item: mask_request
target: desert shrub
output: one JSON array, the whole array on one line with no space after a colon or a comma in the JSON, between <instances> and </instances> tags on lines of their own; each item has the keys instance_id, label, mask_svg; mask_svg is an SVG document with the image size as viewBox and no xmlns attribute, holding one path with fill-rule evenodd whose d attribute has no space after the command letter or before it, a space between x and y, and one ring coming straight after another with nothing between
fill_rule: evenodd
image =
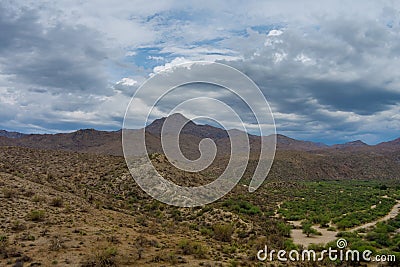
<instances>
[{"instance_id":1,"label":"desert shrub","mask_svg":"<svg viewBox=\"0 0 400 267\"><path fill-rule=\"evenodd\" d=\"M117 244L121 243L121 242L117 236L116 235L113 235L109 236L106 238L108 242L113 244Z\"/></svg>"},{"instance_id":2,"label":"desert shrub","mask_svg":"<svg viewBox=\"0 0 400 267\"><path fill-rule=\"evenodd\" d=\"M347 240L353 239L357 239L359 238L359 234L355 232L340 232L335 236L341 238L345 238Z\"/></svg>"},{"instance_id":3,"label":"desert shrub","mask_svg":"<svg viewBox=\"0 0 400 267\"><path fill-rule=\"evenodd\" d=\"M17 192L15 190L7 188L3 188L2 191L5 199L6 198L12 198L17 196Z\"/></svg>"},{"instance_id":4,"label":"desert shrub","mask_svg":"<svg viewBox=\"0 0 400 267\"><path fill-rule=\"evenodd\" d=\"M64 248L65 248L64 241L58 236L54 236L50 239L49 246L49 250L54 251L58 251Z\"/></svg>"},{"instance_id":5,"label":"desert shrub","mask_svg":"<svg viewBox=\"0 0 400 267\"><path fill-rule=\"evenodd\" d=\"M394 220L390 220L390 222L378 222L375 226L374 232L381 233L390 233L394 232L399 228L392 225L391 226L391 222Z\"/></svg>"},{"instance_id":6,"label":"desert shrub","mask_svg":"<svg viewBox=\"0 0 400 267\"><path fill-rule=\"evenodd\" d=\"M84 260L83 264L82 262L82 267L111 267L118 266L117 260L116 257L118 253L117 249L114 247L106 247L104 248L98 248L94 251L92 255L88 256L88 258Z\"/></svg>"},{"instance_id":7,"label":"desert shrub","mask_svg":"<svg viewBox=\"0 0 400 267\"><path fill-rule=\"evenodd\" d=\"M184 239L179 242L178 246L181 251L184 255L192 255L196 258L205 258L207 253L207 249L200 243L198 242L194 242L187 239Z\"/></svg>"},{"instance_id":8,"label":"desert shrub","mask_svg":"<svg viewBox=\"0 0 400 267\"><path fill-rule=\"evenodd\" d=\"M64 240L63 240L58 236L54 236L50 239L49 244L49 250L54 251L58 251L67 247L65 245L64 243Z\"/></svg>"},{"instance_id":9,"label":"desert shrub","mask_svg":"<svg viewBox=\"0 0 400 267\"><path fill-rule=\"evenodd\" d=\"M350 249L355 250L362 251L369 250L373 252L374 254L376 253L376 249L370 242L362 240L355 240L357 241L353 241L350 245Z\"/></svg>"},{"instance_id":10,"label":"desert shrub","mask_svg":"<svg viewBox=\"0 0 400 267\"><path fill-rule=\"evenodd\" d=\"M0 258L7 258L8 256L8 245L9 245L8 241L8 237L4 235L0 235Z\"/></svg>"},{"instance_id":11,"label":"desert shrub","mask_svg":"<svg viewBox=\"0 0 400 267\"><path fill-rule=\"evenodd\" d=\"M258 207L254 205L249 202L243 200L239 200L229 199L223 203L223 206L228 208L230 210L239 213L254 215L254 214L258 214L262 211Z\"/></svg>"},{"instance_id":12,"label":"desert shrub","mask_svg":"<svg viewBox=\"0 0 400 267\"><path fill-rule=\"evenodd\" d=\"M213 210L213 208L209 205L207 205L203 207L200 209L201 210L197 212L197 215L198 217L204 215L202 214L207 213Z\"/></svg>"},{"instance_id":13,"label":"desert shrub","mask_svg":"<svg viewBox=\"0 0 400 267\"><path fill-rule=\"evenodd\" d=\"M82 236L86 236L88 234L82 229L75 229L71 232L77 234L78 234Z\"/></svg>"},{"instance_id":14,"label":"desert shrub","mask_svg":"<svg viewBox=\"0 0 400 267\"><path fill-rule=\"evenodd\" d=\"M47 181L51 182L52 181L56 178L54 173L48 172L47 171L46 177Z\"/></svg>"},{"instance_id":15,"label":"desert shrub","mask_svg":"<svg viewBox=\"0 0 400 267\"><path fill-rule=\"evenodd\" d=\"M321 251L325 249L324 244L315 244L311 243L313 244L308 245L308 249L311 250L317 251Z\"/></svg>"},{"instance_id":16,"label":"desert shrub","mask_svg":"<svg viewBox=\"0 0 400 267\"><path fill-rule=\"evenodd\" d=\"M386 247L390 245L390 239L388 234L386 233L379 233L372 231L366 235L366 240L371 241L373 241L382 246L386 246Z\"/></svg>"},{"instance_id":17,"label":"desert shrub","mask_svg":"<svg viewBox=\"0 0 400 267\"><path fill-rule=\"evenodd\" d=\"M179 249L181 249L183 254L188 255L190 255L192 252L191 240L190 242L188 239L184 239L180 241L178 245Z\"/></svg>"},{"instance_id":18,"label":"desert shrub","mask_svg":"<svg viewBox=\"0 0 400 267\"><path fill-rule=\"evenodd\" d=\"M228 254L233 254L237 251L237 247L234 243L234 245L227 245L223 246L222 251L223 253Z\"/></svg>"},{"instance_id":19,"label":"desert shrub","mask_svg":"<svg viewBox=\"0 0 400 267\"><path fill-rule=\"evenodd\" d=\"M70 204L66 204L65 207L64 212L67 213L72 213L73 211L73 209Z\"/></svg>"},{"instance_id":20,"label":"desert shrub","mask_svg":"<svg viewBox=\"0 0 400 267\"><path fill-rule=\"evenodd\" d=\"M24 174L19 171L15 171L13 174L18 177L20 178L24 178Z\"/></svg>"},{"instance_id":21,"label":"desert shrub","mask_svg":"<svg viewBox=\"0 0 400 267\"><path fill-rule=\"evenodd\" d=\"M290 234L292 227L291 225L287 224L284 222L278 222L277 225L277 227L282 234L286 237L290 237Z\"/></svg>"},{"instance_id":22,"label":"desert shrub","mask_svg":"<svg viewBox=\"0 0 400 267\"><path fill-rule=\"evenodd\" d=\"M243 230L239 230L237 234L238 234L238 238L246 238L250 236L251 232Z\"/></svg>"},{"instance_id":23,"label":"desert shrub","mask_svg":"<svg viewBox=\"0 0 400 267\"><path fill-rule=\"evenodd\" d=\"M137 259L140 260L142 257L144 250L145 252L145 247L148 245L149 241L147 238L142 235L139 235L135 240L135 246L137 255Z\"/></svg>"},{"instance_id":24,"label":"desert shrub","mask_svg":"<svg viewBox=\"0 0 400 267\"><path fill-rule=\"evenodd\" d=\"M136 223L137 223L142 226L147 227L148 225L148 220L146 216L142 215L139 216L135 218Z\"/></svg>"},{"instance_id":25,"label":"desert shrub","mask_svg":"<svg viewBox=\"0 0 400 267\"><path fill-rule=\"evenodd\" d=\"M32 198L32 201L37 203L39 202L41 203L46 201L46 197L38 195L34 195Z\"/></svg>"},{"instance_id":26,"label":"desert shrub","mask_svg":"<svg viewBox=\"0 0 400 267\"><path fill-rule=\"evenodd\" d=\"M57 198L53 198L50 202L50 205L54 207L62 207L63 205L63 199L60 197L55 197Z\"/></svg>"},{"instance_id":27,"label":"desert shrub","mask_svg":"<svg viewBox=\"0 0 400 267\"><path fill-rule=\"evenodd\" d=\"M311 235L321 235L321 233L319 233L316 229L312 227L312 223L308 221L304 221L303 223L302 221L302 231L308 238Z\"/></svg>"},{"instance_id":28,"label":"desert shrub","mask_svg":"<svg viewBox=\"0 0 400 267\"><path fill-rule=\"evenodd\" d=\"M384 185L380 185L379 188L381 190L387 190L388 188L388 186L383 184Z\"/></svg>"},{"instance_id":29,"label":"desert shrub","mask_svg":"<svg viewBox=\"0 0 400 267\"><path fill-rule=\"evenodd\" d=\"M175 208L173 208L171 212L171 217L176 221L182 221L181 211L179 209Z\"/></svg>"},{"instance_id":30,"label":"desert shrub","mask_svg":"<svg viewBox=\"0 0 400 267\"><path fill-rule=\"evenodd\" d=\"M35 194L33 191L29 190L26 190L22 192L23 196L30 198L31 197Z\"/></svg>"},{"instance_id":31,"label":"desert shrub","mask_svg":"<svg viewBox=\"0 0 400 267\"><path fill-rule=\"evenodd\" d=\"M209 228L205 227L201 227L200 229L200 233L203 235L212 236L213 234L213 230Z\"/></svg>"},{"instance_id":32,"label":"desert shrub","mask_svg":"<svg viewBox=\"0 0 400 267\"><path fill-rule=\"evenodd\" d=\"M163 255L163 260L167 262L168 262L173 265L177 265L179 263L179 259L178 258L175 254L171 252L172 253L169 253L164 256Z\"/></svg>"},{"instance_id":33,"label":"desert shrub","mask_svg":"<svg viewBox=\"0 0 400 267\"><path fill-rule=\"evenodd\" d=\"M139 235L135 240L135 246L139 248L142 248L150 246L153 247L159 247L159 243L155 240L150 240L148 239L144 236L143 235Z\"/></svg>"},{"instance_id":34,"label":"desert shrub","mask_svg":"<svg viewBox=\"0 0 400 267\"><path fill-rule=\"evenodd\" d=\"M23 232L25 233L22 233L19 239L23 241L35 241L36 239L36 237L28 232Z\"/></svg>"},{"instance_id":35,"label":"desert shrub","mask_svg":"<svg viewBox=\"0 0 400 267\"><path fill-rule=\"evenodd\" d=\"M13 222L11 226L11 230L14 231L22 231L26 229L26 225L21 222L17 220Z\"/></svg>"},{"instance_id":36,"label":"desert shrub","mask_svg":"<svg viewBox=\"0 0 400 267\"><path fill-rule=\"evenodd\" d=\"M229 265L227 266L232 267L236 267L240 266L238 261L234 259L232 259L229 261Z\"/></svg>"},{"instance_id":37,"label":"desert shrub","mask_svg":"<svg viewBox=\"0 0 400 267\"><path fill-rule=\"evenodd\" d=\"M293 250L297 250L298 248L296 244L295 245L292 239L286 239L284 242L284 249L288 251Z\"/></svg>"},{"instance_id":38,"label":"desert shrub","mask_svg":"<svg viewBox=\"0 0 400 267\"><path fill-rule=\"evenodd\" d=\"M39 221L43 221L45 217L45 211L43 210L32 210L32 212L31 210L29 214L28 212L27 218L32 221L39 222Z\"/></svg>"},{"instance_id":39,"label":"desert shrub","mask_svg":"<svg viewBox=\"0 0 400 267\"><path fill-rule=\"evenodd\" d=\"M188 225L186 226L191 230L199 231L200 229L199 230L199 225L196 223L191 223L185 222L181 225L186 225L184 226Z\"/></svg>"},{"instance_id":40,"label":"desert shrub","mask_svg":"<svg viewBox=\"0 0 400 267\"><path fill-rule=\"evenodd\" d=\"M219 241L226 242L230 242L232 239L233 230L233 226L230 224L217 224L213 226L214 238Z\"/></svg>"}]
</instances>

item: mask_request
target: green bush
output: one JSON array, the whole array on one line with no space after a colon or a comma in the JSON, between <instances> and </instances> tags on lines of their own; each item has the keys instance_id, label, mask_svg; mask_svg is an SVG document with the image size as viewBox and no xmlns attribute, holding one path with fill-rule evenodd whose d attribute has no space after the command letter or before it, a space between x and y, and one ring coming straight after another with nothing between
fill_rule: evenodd
<instances>
[{"instance_id":1,"label":"green bush","mask_svg":"<svg viewBox=\"0 0 400 267\"><path fill-rule=\"evenodd\" d=\"M34 195L32 198L32 201L37 203L41 203L46 201L46 197L38 195Z\"/></svg>"},{"instance_id":2,"label":"green bush","mask_svg":"<svg viewBox=\"0 0 400 267\"><path fill-rule=\"evenodd\" d=\"M178 246L181 251L184 255L192 255L196 258L205 258L207 253L207 249L200 243L198 242L194 242L187 239L184 239L179 242Z\"/></svg>"},{"instance_id":3,"label":"green bush","mask_svg":"<svg viewBox=\"0 0 400 267\"><path fill-rule=\"evenodd\" d=\"M45 216L45 211L43 210L32 210L27 216L29 220L37 222L42 221L44 220Z\"/></svg>"},{"instance_id":4,"label":"green bush","mask_svg":"<svg viewBox=\"0 0 400 267\"><path fill-rule=\"evenodd\" d=\"M223 203L223 206L228 208L230 211L234 211L234 212L252 215L261 213L261 212L260 208L246 201L242 200L239 200L229 199Z\"/></svg>"},{"instance_id":5,"label":"green bush","mask_svg":"<svg viewBox=\"0 0 400 267\"><path fill-rule=\"evenodd\" d=\"M277 228L279 229L283 236L288 237L290 237L290 233L291 233L292 226L283 222L278 222L277 224Z\"/></svg>"},{"instance_id":6,"label":"green bush","mask_svg":"<svg viewBox=\"0 0 400 267\"><path fill-rule=\"evenodd\" d=\"M288 251L293 250L297 250L298 248L296 244L294 244L292 239L286 239L284 242L284 249Z\"/></svg>"},{"instance_id":7,"label":"green bush","mask_svg":"<svg viewBox=\"0 0 400 267\"><path fill-rule=\"evenodd\" d=\"M228 254L234 254L237 250L237 246L235 245L227 245L223 246L223 250L222 248L223 253Z\"/></svg>"},{"instance_id":8,"label":"green bush","mask_svg":"<svg viewBox=\"0 0 400 267\"><path fill-rule=\"evenodd\" d=\"M200 233L203 235L212 236L213 234L213 230L209 228L205 227L201 227L200 229Z\"/></svg>"},{"instance_id":9,"label":"green bush","mask_svg":"<svg viewBox=\"0 0 400 267\"><path fill-rule=\"evenodd\" d=\"M362 251L369 250L373 252L374 253L376 253L376 248L373 246L372 246L370 242L362 240L358 240L353 242L350 244L350 249L355 250Z\"/></svg>"},{"instance_id":10,"label":"green bush","mask_svg":"<svg viewBox=\"0 0 400 267\"><path fill-rule=\"evenodd\" d=\"M311 235L320 235L320 234L316 229L312 227L312 223L307 221L303 222L302 223L302 231L308 238Z\"/></svg>"},{"instance_id":11,"label":"green bush","mask_svg":"<svg viewBox=\"0 0 400 267\"><path fill-rule=\"evenodd\" d=\"M327 227L330 221L337 225L339 229L343 230L375 220L386 215L391 209L395 203L394 197L396 197L396 193L389 186L386 191L380 189L381 183L374 181L345 180L345 181L302 182L303 188L293 192L280 192L284 195L292 195L293 199L282 204L278 212L286 219L296 221L308 219L313 224L319 224L323 227ZM384 194L390 198L383 198ZM374 204L375 208L371 208Z\"/></svg>"},{"instance_id":12,"label":"green bush","mask_svg":"<svg viewBox=\"0 0 400 267\"><path fill-rule=\"evenodd\" d=\"M233 226L230 224L217 224L213 226L214 238L219 241L226 242L230 242L232 239L233 230Z\"/></svg>"},{"instance_id":13,"label":"green bush","mask_svg":"<svg viewBox=\"0 0 400 267\"><path fill-rule=\"evenodd\" d=\"M372 231L366 235L366 239L369 241L373 241L380 245L381 246L386 247L390 245L391 244L390 241L389 234L385 233L379 233Z\"/></svg>"}]
</instances>

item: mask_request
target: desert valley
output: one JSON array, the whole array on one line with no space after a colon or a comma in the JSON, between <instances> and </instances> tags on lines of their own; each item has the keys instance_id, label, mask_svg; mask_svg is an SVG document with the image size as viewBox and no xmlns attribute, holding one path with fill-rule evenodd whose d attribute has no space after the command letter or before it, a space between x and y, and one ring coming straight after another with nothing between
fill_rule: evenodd
<instances>
[{"instance_id":1,"label":"desert valley","mask_svg":"<svg viewBox=\"0 0 400 267\"><path fill-rule=\"evenodd\" d=\"M87 129L74 132L49 135L25 134L2 131L0 139L0 179L1 191L0 266L256 266L264 264L275 266L277 262L262 263L256 258L257 252L266 245L275 249L300 249L312 248L318 251L329 245L335 245L336 238L345 237L350 248L369 248L375 253L400 256L400 218L398 214L400 195L400 139L371 146L358 141L332 146L306 141L300 141L278 134L276 158L264 184L254 193L248 193L247 186L257 160L259 136L249 135L252 151L245 175L234 190L215 203L195 208L180 208L167 205L151 198L137 185L128 170L121 150L121 131L108 132ZM210 167L198 173L190 173L179 170L169 163L160 146L160 136L164 118L155 121L146 127L149 155L156 169L168 179L179 185L192 186L204 185L212 181L223 171L229 151L229 140L226 131L212 126L187 123L183 129L180 144L188 158L197 158L199 140L206 137L214 140L220 152ZM312 262L294 263L294 266L314 266ZM317 264L331 266L333 262L327 261ZM340 266L356 263L336 262Z\"/></svg>"}]
</instances>

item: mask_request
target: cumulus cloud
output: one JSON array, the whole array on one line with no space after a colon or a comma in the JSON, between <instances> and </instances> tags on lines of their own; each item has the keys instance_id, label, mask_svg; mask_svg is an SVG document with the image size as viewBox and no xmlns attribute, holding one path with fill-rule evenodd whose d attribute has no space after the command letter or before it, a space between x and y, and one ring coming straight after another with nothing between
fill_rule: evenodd
<instances>
[{"instance_id":1,"label":"cumulus cloud","mask_svg":"<svg viewBox=\"0 0 400 267\"><path fill-rule=\"evenodd\" d=\"M391 19L396 22L389 26L386 21L364 17L355 19L339 15L335 17L324 17L312 25L288 26L278 34L262 33L252 33L252 41L259 43L256 49L247 50L245 45L247 41L246 37L236 37L235 42L246 49L245 59L238 61L226 61L224 62L238 68L250 76L261 88L270 101L274 112L278 113L277 120L278 131L294 136L321 139L328 142L334 142L339 139L345 141L358 136L369 136L367 140L378 139L377 136L393 135L398 129L396 124L392 124L393 128L385 127L384 131L373 126L381 124L382 112L398 109L400 101L399 79L396 73L400 63L395 59L399 54L399 17Z\"/></svg>"},{"instance_id":2,"label":"cumulus cloud","mask_svg":"<svg viewBox=\"0 0 400 267\"><path fill-rule=\"evenodd\" d=\"M47 27L40 24L38 16L34 10L25 10L17 13L0 6L0 30L2 34L0 45L0 63L2 74L10 75L9 80L16 82L22 82L34 87L49 88L72 91L101 90L106 87L107 75L101 62L108 57L104 47L96 32L83 26L72 27L59 24Z\"/></svg>"},{"instance_id":3,"label":"cumulus cloud","mask_svg":"<svg viewBox=\"0 0 400 267\"><path fill-rule=\"evenodd\" d=\"M0 43L0 105L2 112L0 123L3 128L28 132L51 132L71 130L90 127L100 127L110 129L120 127L124 107L110 107L106 110L98 108L119 97L118 92L110 86L110 76L107 70L107 63L113 54L113 49L107 48L98 32L83 25L68 25L57 22L50 24L42 23L38 10L26 8L15 10L6 5L0 5L0 29L2 36ZM116 117L111 115L116 108L119 112Z\"/></svg>"}]
</instances>

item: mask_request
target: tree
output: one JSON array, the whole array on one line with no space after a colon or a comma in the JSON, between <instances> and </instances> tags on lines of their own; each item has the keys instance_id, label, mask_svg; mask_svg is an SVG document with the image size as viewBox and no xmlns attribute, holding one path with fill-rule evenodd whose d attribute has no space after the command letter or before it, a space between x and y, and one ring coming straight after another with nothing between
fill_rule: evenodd
<instances>
[{"instance_id":1,"label":"tree","mask_svg":"<svg viewBox=\"0 0 400 267\"><path fill-rule=\"evenodd\" d=\"M320 218L320 223L321 227L329 227L330 218L326 215L321 215Z\"/></svg>"},{"instance_id":2,"label":"tree","mask_svg":"<svg viewBox=\"0 0 400 267\"><path fill-rule=\"evenodd\" d=\"M312 227L312 226L311 222L307 222L309 221L302 223L302 232L308 237L310 237L310 235L314 235L318 234L318 231Z\"/></svg>"}]
</instances>

